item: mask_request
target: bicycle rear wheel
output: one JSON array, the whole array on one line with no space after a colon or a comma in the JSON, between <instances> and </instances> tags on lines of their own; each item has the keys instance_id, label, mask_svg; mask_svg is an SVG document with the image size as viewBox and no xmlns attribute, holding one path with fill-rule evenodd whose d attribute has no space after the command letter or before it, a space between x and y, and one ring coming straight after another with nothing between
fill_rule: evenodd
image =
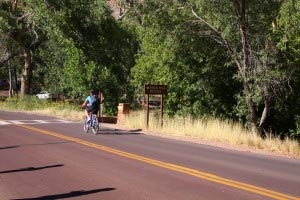
<instances>
[{"instance_id":1,"label":"bicycle rear wheel","mask_svg":"<svg viewBox=\"0 0 300 200\"><path fill-rule=\"evenodd\" d=\"M99 124L98 117L95 115L93 115L93 118L92 131L94 134L97 134L99 130Z\"/></svg>"}]
</instances>

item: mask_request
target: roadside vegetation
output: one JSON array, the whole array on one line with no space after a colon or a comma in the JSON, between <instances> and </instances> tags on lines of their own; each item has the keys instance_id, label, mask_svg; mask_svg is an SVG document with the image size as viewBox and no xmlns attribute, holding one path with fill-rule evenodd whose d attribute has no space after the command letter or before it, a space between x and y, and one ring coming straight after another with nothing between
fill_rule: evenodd
<instances>
[{"instance_id":1,"label":"roadside vegetation","mask_svg":"<svg viewBox=\"0 0 300 200\"><path fill-rule=\"evenodd\" d=\"M22 98L9 98L5 101L0 101L0 110L7 111L25 112L29 112L34 114L47 115L59 117L66 119L73 120L77 121L82 120L85 114L83 110L80 109L78 104L71 103L67 102L57 102L45 100L41 100L34 96L31 96L27 95Z\"/></svg>"},{"instance_id":2,"label":"roadside vegetation","mask_svg":"<svg viewBox=\"0 0 300 200\"><path fill-rule=\"evenodd\" d=\"M173 0L130 1L120 0L109 1L103 0L55 0L50 1L22 0L15 1L4 0L0 2L0 90L9 90L12 97L0 105L3 109L18 110L35 110L40 113L45 112L70 118L82 112L72 103L55 103L31 99L25 95L34 95L42 91L62 96L66 99L81 100L86 97L91 89L103 91L105 99L105 114L111 116L117 114L118 103L123 102L138 105L144 93L144 84L163 84L167 86L167 94L164 99L166 118L164 132L169 133L178 131L186 136L226 141L230 143L254 146L258 148L268 148L275 151L297 152L294 147L300 139L300 1L290 0L249 1L245 0L208 0L204 1L188 0L183 1ZM21 100L13 96L17 90ZM278 141L271 144L267 141ZM207 134L200 132L206 130Z\"/></svg>"},{"instance_id":3,"label":"roadside vegetation","mask_svg":"<svg viewBox=\"0 0 300 200\"><path fill-rule=\"evenodd\" d=\"M173 117L164 117L163 126L161 126L160 113L157 111L151 111L149 126L147 129L145 118L146 114L144 110L141 111L134 111L129 114L125 115L120 125L126 128L133 129L142 129L153 134L157 134L161 136L174 136L180 139L192 139L195 141L218 145L222 144L224 148L229 145L234 145L234 148L244 147L278 153L296 158L300 156L300 143L287 137L282 139L271 134L267 135L264 139L257 134L252 132L247 129L240 123L227 120L223 120L216 118L197 118L177 116ZM28 95L23 98L10 98L5 101L0 101L0 110L7 111L26 112L41 115L47 115L75 121L82 121L85 114L84 111L79 108L79 104L60 101L58 102L37 99L37 97Z\"/></svg>"},{"instance_id":4,"label":"roadside vegetation","mask_svg":"<svg viewBox=\"0 0 300 200\"><path fill-rule=\"evenodd\" d=\"M149 128L147 129L145 120L146 114L144 111L136 111L124 116L126 117L121 122L122 125L129 128L141 129L153 132L162 136L175 136L181 138L191 138L201 143L202 142L212 143L226 146L234 145L233 148L244 147L254 149L263 150L267 152L273 152L290 156L296 158L300 156L300 142L287 138L281 139L270 134L263 138L245 128L241 123L213 118L194 119L190 117L182 117L178 116L170 118L166 116L161 127L161 123L159 113L152 112L150 116Z\"/></svg>"}]
</instances>

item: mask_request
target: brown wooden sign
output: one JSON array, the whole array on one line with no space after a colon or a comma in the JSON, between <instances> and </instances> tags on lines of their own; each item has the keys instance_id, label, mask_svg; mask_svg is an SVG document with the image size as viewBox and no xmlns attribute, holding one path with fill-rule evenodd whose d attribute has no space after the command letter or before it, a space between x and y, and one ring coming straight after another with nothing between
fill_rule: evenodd
<instances>
[{"instance_id":1,"label":"brown wooden sign","mask_svg":"<svg viewBox=\"0 0 300 200\"><path fill-rule=\"evenodd\" d=\"M145 94L161 95L163 95L167 94L167 86L165 85L153 85L147 84L149 85L145 85L145 90L144 88Z\"/></svg>"},{"instance_id":2,"label":"brown wooden sign","mask_svg":"<svg viewBox=\"0 0 300 200\"><path fill-rule=\"evenodd\" d=\"M146 96L147 94L147 108L146 117L146 121L147 129L149 126L149 96L152 95L161 95L161 101L160 105L161 111L161 126L163 126L163 110L164 105L163 103L164 99L163 96L167 94L167 86L165 85L159 85L147 84L149 85L145 85L145 91L144 89Z\"/></svg>"}]
</instances>

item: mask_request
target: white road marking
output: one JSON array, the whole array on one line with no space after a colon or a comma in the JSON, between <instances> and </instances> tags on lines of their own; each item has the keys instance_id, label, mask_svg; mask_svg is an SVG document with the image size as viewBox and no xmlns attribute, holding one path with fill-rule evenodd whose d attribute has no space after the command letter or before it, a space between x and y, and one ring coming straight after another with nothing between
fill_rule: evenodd
<instances>
[{"instance_id":1,"label":"white road marking","mask_svg":"<svg viewBox=\"0 0 300 200\"><path fill-rule=\"evenodd\" d=\"M66 123L73 123L73 122L65 120L56 120L57 122Z\"/></svg>"},{"instance_id":2,"label":"white road marking","mask_svg":"<svg viewBox=\"0 0 300 200\"><path fill-rule=\"evenodd\" d=\"M18 124L40 124L57 123L73 123L73 122L65 120L0 120L0 127L1 125Z\"/></svg>"},{"instance_id":3,"label":"white road marking","mask_svg":"<svg viewBox=\"0 0 300 200\"><path fill-rule=\"evenodd\" d=\"M19 120L8 120L7 122L11 123L12 124L27 124L24 122L28 120L21 120L23 121Z\"/></svg>"},{"instance_id":4,"label":"white road marking","mask_svg":"<svg viewBox=\"0 0 300 200\"><path fill-rule=\"evenodd\" d=\"M47 123L51 123L51 122L44 120L33 120L33 121L43 124Z\"/></svg>"},{"instance_id":5,"label":"white road marking","mask_svg":"<svg viewBox=\"0 0 300 200\"><path fill-rule=\"evenodd\" d=\"M0 125L7 125L11 123L4 121L0 121Z\"/></svg>"}]
</instances>

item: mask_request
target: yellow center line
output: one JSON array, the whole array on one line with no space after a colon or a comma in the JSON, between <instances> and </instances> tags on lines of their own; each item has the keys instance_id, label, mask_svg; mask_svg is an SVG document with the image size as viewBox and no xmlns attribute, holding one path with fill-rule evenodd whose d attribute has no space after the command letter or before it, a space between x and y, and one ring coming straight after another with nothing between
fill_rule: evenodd
<instances>
[{"instance_id":1,"label":"yellow center line","mask_svg":"<svg viewBox=\"0 0 300 200\"><path fill-rule=\"evenodd\" d=\"M16 126L22 127L26 129L32 130L40 133L56 137L81 144L87 146L98 149L118 155L132 159L137 160L157 166L191 175L198 178L211 181L217 183L229 186L250 192L258 194L280 200L300 200L300 198L295 197L274 191L252 185L236 181L221 177L216 175L203 172L193 169L173 164L152 159L126 152L111 148L100 145L86 141L76 138L67 136L57 133L41 129L26 125L20 124L16 124Z\"/></svg>"}]
</instances>

